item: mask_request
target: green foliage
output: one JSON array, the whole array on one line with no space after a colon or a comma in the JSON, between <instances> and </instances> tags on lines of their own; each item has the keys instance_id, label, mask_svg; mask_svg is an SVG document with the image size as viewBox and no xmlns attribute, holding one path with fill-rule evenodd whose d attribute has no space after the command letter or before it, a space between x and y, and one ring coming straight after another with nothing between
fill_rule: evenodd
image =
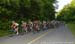
<instances>
[{"instance_id":1,"label":"green foliage","mask_svg":"<svg viewBox=\"0 0 75 44\"><path fill-rule=\"evenodd\" d=\"M7 21L3 20L1 21L0 22L0 30L10 30L10 26L11 22L10 24L11 21Z\"/></svg>"},{"instance_id":2,"label":"green foliage","mask_svg":"<svg viewBox=\"0 0 75 44\"><path fill-rule=\"evenodd\" d=\"M32 19L38 18L38 19L42 18L40 19L54 19L54 15L55 13L54 8L56 8L52 5L54 4L56 0L0 0L0 19L6 18L7 19L16 19L16 20L21 18Z\"/></svg>"},{"instance_id":3,"label":"green foliage","mask_svg":"<svg viewBox=\"0 0 75 44\"><path fill-rule=\"evenodd\" d=\"M58 15L57 19L60 20L70 21L74 21L75 19L75 0L73 0L71 3L65 6L64 7L58 14Z\"/></svg>"},{"instance_id":4,"label":"green foliage","mask_svg":"<svg viewBox=\"0 0 75 44\"><path fill-rule=\"evenodd\" d=\"M28 19L32 20L30 19L34 20L32 19L46 20L50 20L54 19L55 10L54 12L55 7L52 5L54 4L56 0L0 0L0 30L9 30L10 29L11 21L14 20L15 20L20 23L20 21L24 20L27 21Z\"/></svg>"}]
</instances>

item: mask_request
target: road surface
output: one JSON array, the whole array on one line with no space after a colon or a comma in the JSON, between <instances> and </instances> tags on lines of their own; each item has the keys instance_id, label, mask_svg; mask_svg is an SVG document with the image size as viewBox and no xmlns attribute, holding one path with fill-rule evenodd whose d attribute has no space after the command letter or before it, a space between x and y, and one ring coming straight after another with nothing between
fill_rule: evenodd
<instances>
[{"instance_id":1,"label":"road surface","mask_svg":"<svg viewBox=\"0 0 75 44\"><path fill-rule=\"evenodd\" d=\"M73 44L75 39L72 34L71 31L66 27L68 26L60 26L59 28L51 29L44 31L42 31L38 33L32 34L34 33L29 33L22 35L17 36L7 37L0 38L0 44Z\"/></svg>"}]
</instances>

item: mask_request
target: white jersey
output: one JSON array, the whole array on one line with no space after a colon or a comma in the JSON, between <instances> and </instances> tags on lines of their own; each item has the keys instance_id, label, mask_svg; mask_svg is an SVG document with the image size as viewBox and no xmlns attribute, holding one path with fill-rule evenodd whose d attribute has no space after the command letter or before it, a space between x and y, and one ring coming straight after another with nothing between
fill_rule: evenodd
<instances>
[{"instance_id":1,"label":"white jersey","mask_svg":"<svg viewBox=\"0 0 75 44\"><path fill-rule=\"evenodd\" d=\"M19 26L19 24L17 23L14 24L17 26Z\"/></svg>"}]
</instances>

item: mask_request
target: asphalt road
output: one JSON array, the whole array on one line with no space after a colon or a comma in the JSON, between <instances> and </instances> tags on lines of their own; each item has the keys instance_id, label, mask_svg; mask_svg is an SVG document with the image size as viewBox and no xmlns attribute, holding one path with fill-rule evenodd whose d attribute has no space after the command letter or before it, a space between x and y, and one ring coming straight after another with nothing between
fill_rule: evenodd
<instances>
[{"instance_id":1,"label":"asphalt road","mask_svg":"<svg viewBox=\"0 0 75 44\"><path fill-rule=\"evenodd\" d=\"M0 44L73 44L75 39L72 34L71 31L66 27L68 26L60 26L59 28L51 29L44 31L42 31L38 33L33 34L32 32L30 33L29 33L22 35L17 36L7 37L0 38Z\"/></svg>"}]
</instances>

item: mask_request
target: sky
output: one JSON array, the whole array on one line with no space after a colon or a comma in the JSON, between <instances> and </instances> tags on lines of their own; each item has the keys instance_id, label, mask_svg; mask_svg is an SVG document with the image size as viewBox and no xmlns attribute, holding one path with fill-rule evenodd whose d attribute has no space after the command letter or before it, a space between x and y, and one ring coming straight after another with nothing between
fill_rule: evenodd
<instances>
[{"instance_id":1,"label":"sky","mask_svg":"<svg viewBox=\"0 0 75 44\"><path fill-rule=\"evenodd\" d=\"M57 11L61 10L64 6L65 5L69 4L72 0L56 0L59 1L58 4L59 6L57 10L55 11Z\"/></svg>"}]
</instances>

